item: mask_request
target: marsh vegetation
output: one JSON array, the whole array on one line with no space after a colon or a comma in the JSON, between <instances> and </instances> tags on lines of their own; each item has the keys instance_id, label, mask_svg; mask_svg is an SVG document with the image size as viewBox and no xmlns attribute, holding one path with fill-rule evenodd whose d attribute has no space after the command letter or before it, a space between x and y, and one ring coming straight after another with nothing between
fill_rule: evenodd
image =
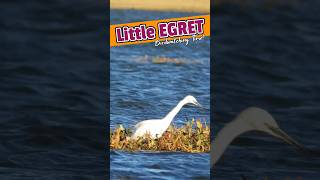
<instances>
[{"instance_id":1,"label":"marsh vegetation","mask_svg":"<svg viewBox=\"0 0 320 180\"><path fill-rule=\"evenodd\" d=\"M179 151L184 152L195 153L210 152L210 128L205 121L196 120L192 119L191 121L187 121L185 125L178 127L171 125L168 129L160 138L156 139L152 139L149 134L145 134L145 136L137 139L131 139L130 137L132 133L131 129L125 129L121 124L115 129L110 131L110 149L118 150L131 151Z\"/></svg>"}]
</instances>

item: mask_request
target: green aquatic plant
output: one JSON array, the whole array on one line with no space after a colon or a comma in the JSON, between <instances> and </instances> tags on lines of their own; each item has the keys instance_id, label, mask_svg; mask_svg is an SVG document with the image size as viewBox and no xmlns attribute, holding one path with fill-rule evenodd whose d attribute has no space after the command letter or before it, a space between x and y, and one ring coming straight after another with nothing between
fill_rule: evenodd
<instances>
[{"instance_id":1,"label":"green aquatic plant","mask_svg":"<svg viewBox=\"0 0 320 180\"><path fill-rule=\"evenodd\" d=\"M199 120L194 120L186 122L186 124L179 128L172 125L168 128L166 132L160 138L156 139L151 138L150 134L145 134L144 136L137 139L131 139L132 132L130 129L126 129L121 125L115 129L110 131L110 149L116 150L133 151L177 151L194 153L209 152L210 150L210 128L204 121L203 123Z\"/></svg>"}]
</instances>

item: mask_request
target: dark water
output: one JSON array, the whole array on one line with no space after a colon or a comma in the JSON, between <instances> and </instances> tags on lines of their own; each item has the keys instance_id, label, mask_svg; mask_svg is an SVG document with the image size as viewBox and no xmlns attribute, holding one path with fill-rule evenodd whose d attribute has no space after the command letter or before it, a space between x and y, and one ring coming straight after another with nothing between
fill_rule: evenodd
<instances>
[{"instance_id":1,"label":"dark water","mask_svg":"<svg viewBox=\"0 0 320 180\"><path fill-rule=\"evenodd\" d=\"M107 47L104 39L106 6L101 2L80 0L76 1L49 0L45 1L11 1L5 0L0 2L0 39L1 44L0 63L0 140L0 179L107 179L105 161L106 88ZM319 31L318 2L297 1L296 5L289 5L257 8L249 6L229 5L219 5L214 8L214 44L215 77L214 81L215 105L215 118L214 125L217 130L232 119L237 113L249 106L259 106L271 112L285 131L310 149L320 150L319 138L320 126L318 118L320 96L319 71ZM209 51L205 50L209 41L195 45L196 51L182 46L152 48L147 45L130 49L113 48L112 53L117 53L118 64L112 68L121 68L123 72L141 68L145 74L151 71L160 77L150 76L142 89L141 84L127 83L120 83L118 87L123 87L127 84L134 88L118 89L117 94L113 99L115 110L112 115L111 126L121 123L130 126L140 119L160 117L178 102L186 93L195 94L204 105L208 107L208 68L200 68L208 65ZM318 179L320 175L319 157L305 157L291 147L266 135L248 133L233 143L215 169L214 179L240 179L240 175L244 175L249 179L261 179L267 175L271 179L280 179L300 177L304 179ZM113 177L123 178L138 177L157 177L182 179L191 178L205 179L209 177L208 170L209 154L161 153L139 153L111 152ZM114 23L153 19L159 18L176 17L194 14L166 13L152 13L132 11L119 11L119 16L112 16ZM146 54L150 57L163 55L167 57L184 57L188 56L187 60L196 60L200 63L179 65L169 64L155 65L149 62L142 64L131 60L138 59ZM200 117L208 120L208 113L186 107L175 120L178 125L184 122L185 117ZM160 80L169 72L175 80L171 83ZM137 76L142 79L142 74L129 74L127 78ZM127 13L133 16L122 16Z\"/></svg>"},{"instance_id":2,"label":"dark water","mask_svg":"<svg viewBox=\"0 0 320 180\"><path fill-rule=\"evenodd\" d=\"M140 45L117 47L111 48L111 87L110 91L111 109L111 128L115 128L118 123L122 124L126 127L132 127L141 120L150 119L162 118L185 96L189 94L194 95L204 107L209 107L210 99L210 42L208 37L207 39L195 43L175 45L156 47L153 43ZM183 179L190 178L209 179L210 175L209 163L210 157L208 153L199 153L195 154L185 153L168 153L164 152L142 153L144 152L130 153L115 151L111 152L111 175L112 179L126 178L150 179ZM111 11L111 24L177 17L191 16L196 14L138 11ZM209 123L209 111L203 111L194 108L186 107L178 114L173 123L178 126L184 124L187 119L198 118ZM173 63L156 64L151 61L155 57L178 58L182 63L177 64Z\"/></svg>"},{"instance_id":3,"label":"dark water","mask_svg":"<svg viewBox=\"0 0 320 180\"><path fill-rule=\"evenodd\" d=\"M105 154L105 146L106 78L107 50L104 35L106 20L105 13L107 9L103 3L84 1L67 1L52 0L48 1L0 1L0 39L1 44L0 63L0 100L0 179L107 179L104 154Z\"/></svg>"},{"instance_id":4,"label":"dark water","mask_svg":"<svg viewBox=\"0 0 320 180\"><path fill-rule=\"evenodd\" d=\"M320 150L320 123L319 119L320 99L320 52L320 16L314 15L318 13L319 2L312 2L298 1L295 5L288 1L280 6L260 6L224 5L214 6L214 13L213 56L215 60L214 92L215 96L214 107L214 126L217 131L226 123L232 120L237 113L250 106L258 106L266 109L275 117L282 129L295 139L309 148L315 150ZM266 177L273 179L297 178L308 179L320 179L320 158L304 156L293 148L267 135L253 133L249 133L242 136L228 149L214 170L214 179L240 179L241 174L250 179L262 179Z\"/></svg>"}]
</instances>

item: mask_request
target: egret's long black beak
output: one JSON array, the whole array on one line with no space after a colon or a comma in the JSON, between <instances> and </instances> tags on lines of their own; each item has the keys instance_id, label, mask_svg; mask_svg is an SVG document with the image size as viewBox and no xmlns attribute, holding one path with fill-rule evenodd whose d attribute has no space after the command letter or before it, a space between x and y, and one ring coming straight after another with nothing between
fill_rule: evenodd
<instances>
[{"instance_id":1,"label":"egret's long black beak","mask_svg":"<svg viewBox=\"0 0 320 180\"><path fill-rule=\"evenodd\" d=\"M308 149L307 149L301 144L296 141L283 131L279 128L277 128L269 127L272 132L277 135L278 139L279 138L288 144L295 146L298 150L304 153L308 153Z\"/></svg>"},{"instance_id":2,"label":"egret's long black beak","mask_svg":"<svg viewBox=\"0 0 320 180\"><path fill-rule=\"evenodd\" d=\"M199 103L197 101L196 105L197 107L203 110L208 110L210 109L206 108Z\"/></svg>"},{"instance_id":3,"label":"egret's long black beak","mask_svg":"<svg viewBox=\"0 0 320 180\"><path fill-rule=\"evenodd\" d=\"M204 107L199 103L197 102L196 101L195 106L196 106L200 108Z\"/></svg>"}]
</instances>

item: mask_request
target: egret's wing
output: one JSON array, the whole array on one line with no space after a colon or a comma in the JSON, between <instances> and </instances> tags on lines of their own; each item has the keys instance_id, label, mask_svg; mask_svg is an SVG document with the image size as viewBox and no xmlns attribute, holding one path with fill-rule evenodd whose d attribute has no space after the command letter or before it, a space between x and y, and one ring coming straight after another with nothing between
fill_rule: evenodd
<instances>
[{"instance_id":1,"label":"egret's wing","mask_svg":"<svg viewBox=\"0 0 320 180\"><path fill-rule=\"evenodd\" d=\"M144 125L145 121L144 121L137 123L134 127L134 129L137 129Z\"/></svg>"},{"instance_id":2,"label":"egret's wing","mask_svg":"<svg viewBox=\"0 0 320 180\"><path fill-rule=\"evenodd\" d=\"M145 120L140 122L134 126L134 131L136 131L136 130L141 128L147 124L151 121L154 121L152 120Z\"/></svg>"}]
</instances>

